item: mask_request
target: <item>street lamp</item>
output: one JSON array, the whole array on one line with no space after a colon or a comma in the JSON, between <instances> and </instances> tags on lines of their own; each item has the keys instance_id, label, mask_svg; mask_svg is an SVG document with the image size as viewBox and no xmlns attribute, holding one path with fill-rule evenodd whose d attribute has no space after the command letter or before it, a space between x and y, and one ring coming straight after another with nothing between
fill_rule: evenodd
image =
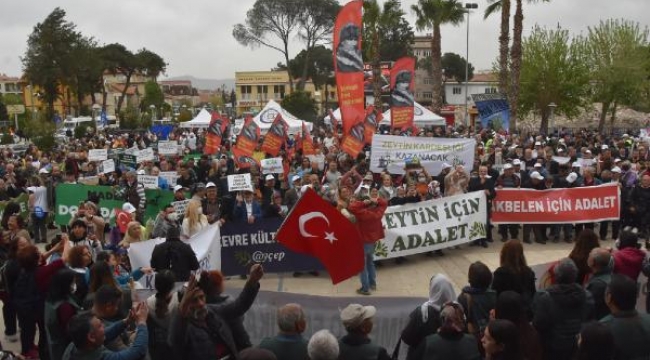
<instances>
[{"instance_id":1,"label":"street lamp","mask_svg":"<svg viewBox=\"0 0 650 360\"><path fill-rule=\"evenodd\" d=\"M477 9L479 4L473 3L465 3L465 7L467 14L467 22L466 45L466 58L465 81L465 125L469 126L469 110L468 105L469 95L468 91L469 59L469 36L470 18L470 14L472 9Z\"/></svg>"},{"instance_id":2,"label":"street lamp","mask_svg":"<svg viewBox=\"0 0 650 360\"><path fill-rule=\"evenodd\" d=\"M555 108L558 106L553 102L551 102L548 106L550 112L549 119L550 126L549 127L549 133L553 134L554 132L554 114Z\"/></svg>"},{"instance_id":3,"label":"street lamp","mask_svg":"<svg viewBox=\"0 0 650 360\"><path fill-rule=\"evenodd\" d=\"M149 106L150 110L151 110L152 118L152 122L156 120L155 112L156 110L156 106L152 104L152 105Z\"/></svg>"}]
</instances>

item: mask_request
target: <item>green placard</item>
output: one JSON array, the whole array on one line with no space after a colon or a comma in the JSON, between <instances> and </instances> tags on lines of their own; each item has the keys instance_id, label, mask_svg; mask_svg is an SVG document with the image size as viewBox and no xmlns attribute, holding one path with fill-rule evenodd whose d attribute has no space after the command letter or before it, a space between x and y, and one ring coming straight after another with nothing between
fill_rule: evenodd
<instances>
[{"instance_id":1,"label":"green placard","mask_svg":"<svg viewBox=\"0 0 650 360\"><path fill-rule=\"evenodd\" d=\"M102 186L95 186L75 184L61 184L56 187L56 211L55 222L60 225L67 225L71 217L78 209L80 202L87 200L90 195L96 195L100 200L99 205L102 217L109 220L111 224L114 224L115 218L115 209L121 209L125 201L122 188L118 187ZM149 189L145 191L147 203L145 213L145 224L148 219L154 219L158 213L165 205L170 204L173 200L173 191L157 189Z\"/></svg>"},{"instance_id":2,"label":"green placard","mask_svg":"<svg viewBox=\"0 0 650 360\"><path fill-rule=\"evenodd\" d=\"M127 166L132 168L136 168L137 166L137 156L135 155L121 154L119 155L118 156L118 160L121 166L122 165Z\"/></svg>"},{"instance_id":3,"label":"green placard","mask_svg":"<svg viewBox=\"0 0 650 360\"><path fill-rule=\"evenodd\" d=\"M28 195L24 193L17 197L7 201L0 201L0 218L1 218L8 203L13 202L18 203L20 206L21 211L20 212L21 216L25 219L27 219L28 213Z\"/></svg>"}]
</instances>

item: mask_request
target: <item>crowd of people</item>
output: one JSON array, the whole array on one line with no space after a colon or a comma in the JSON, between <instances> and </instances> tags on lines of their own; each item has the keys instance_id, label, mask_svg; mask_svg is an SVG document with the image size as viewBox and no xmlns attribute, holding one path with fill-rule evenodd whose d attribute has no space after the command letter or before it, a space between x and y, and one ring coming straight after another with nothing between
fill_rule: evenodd
<instances>
[{"instance_id":1,"label":"crowd of people","mask_svg":"<svg viewBox=\"0 0 650 360\"><path fill-rule=\"evenodd\" d=\"M413 311L400 340L408 346L408 359L629 359L650 357L650 317L635 310L640 272L649 273L648 257L641 244L650 237L650 154L647 141L629 135L607 136L591 131L563 132L550 136L471 130L423 129L417 137L476 137L474 164L443 164L440 174L429 174L416 158L405 165L404 174L371 173L366 150L354 158L340 150L340 136L326 127L313 131L314 155L303 155L296 138L291 134L279 153L287 166L282 174L265 174L257 164L237 162L231 151L234 144L225 138L219 153L194 157L158 155L156 161L145 161L132 168L119 165L113 173L102 173L99 164L88 160L89 149L144 149L157 143L156 133L90 134L80 139L71 139L48 152L31 145L21 156L4 147L0 155L0 200L7 201L2 217L1 284L6 341L20 341L22 356L28 359L315 359L389 358L398 356L371 342L372 322L379 308L352 304L341 311L341 321L346 331L338 340L327 330L315 332L309 340L304 337L307 319L299 304L288 304L277 309L278 335L252 344L241 319L254 302L264 271L260 264L253 265L241 294L235 300L224 295L224 275L215 270L200 272L198 259L187 242L201 230L213 224L238 223L251 224L266 218L284 218L309 187L327 200L361 230L365 256L358 294L370 295L377 287L373 244L384 237L382 218L387 206L412 203L474 191L485 191L489 202L500 188L546 189L590 186L616 181L621 189L621 220L595 224L499 225L497 231L502 241L501 266L493 272L480 262L469 266L469 285L457 296L449 279L442 273L431 278L428 301ZM92 196L82 202L67 224L53 224L57 186L97 176L99 185L112 186L124 203L121 210L131 216L123 231L111 226L100 210L100 199ZM563 241L575 244L570 256L553 264L537 292L535 275L526 264L522 247L532 242ZM177 171L176 185L159 176L159 189L173 192L175 201L190 200L180 215L170 202L152 219L146 219L147 195L138 175L154 175ZM131 244L160 236L167 239L153 250L149 268L132 268L126 253ZM205 132L176 130L170 135L188 155L204 153ZM229 192L227 175L250 172L254 191ZM155 296L139 300L133 282L155 271ZM472 245L487 247L493 240L490 232ZM270 155L261 152L261 141L252 157L258 162ZM22 194L28 195L27 210L14 201Z\"/></svg>"}]
</instances>

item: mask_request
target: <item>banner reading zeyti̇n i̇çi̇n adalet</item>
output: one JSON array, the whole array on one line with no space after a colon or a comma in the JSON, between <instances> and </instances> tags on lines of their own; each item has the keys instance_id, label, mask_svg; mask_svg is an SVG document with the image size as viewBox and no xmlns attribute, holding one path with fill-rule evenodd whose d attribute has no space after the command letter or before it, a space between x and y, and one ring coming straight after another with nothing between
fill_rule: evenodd
<instances>
[{"instance_id":1,"label":"banner reading zeyti\u0307n i\u0307\u00e7i\u0307n adalet","mask_svg":"<svg viewBox=\"0 0 650 360\"><path fill-rule=\"evenodd\" d=\"M620 191L617 183L597 186L562 189L536 190L532 189L499 189L495 198L492 202L491 222L495 224L515 223L520 224L547 224L595 222L609 220L618 220L620 215Z\"/></svg>"}]
</instances>

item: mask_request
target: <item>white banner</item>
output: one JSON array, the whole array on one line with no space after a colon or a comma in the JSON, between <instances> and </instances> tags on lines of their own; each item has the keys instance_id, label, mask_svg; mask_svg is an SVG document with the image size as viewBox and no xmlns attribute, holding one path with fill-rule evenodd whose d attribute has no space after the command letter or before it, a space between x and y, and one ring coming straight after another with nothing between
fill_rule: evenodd
<instances>
[{"instance_id":1,"label":"white banner","mask_svg":"<svg viewBox=\"0 0 650 360\"><path fill-rule=\"evenodd\" d=\"M178 145L176 141L158 141L158 153L161 155L177 155L178 153Z\"/></svg>"},{"instance_id":2,"label":"white banner","mask_svg":"<svg viewBox=\"0 0 650 360\"><path fill-rule=\"evenodd\" d=\"M88 161L102 161L107 160L108 154L108 153L107 149L89 149L88 154Z\"/></svg>"},{"instance_id":3,"label":"white banner","mask_svg":"<svg viewBox=\"0 0 650 360\"><path fill-rule=\"evenodd\" d=\"M473 166L476 141L472 139L460 139L398 136L384 135L373 135L370 162L370 170L376 174L386 170L392 174L404 174L405 163L416 157L429 174L433 176L438 175L442 169L443 162L453 166L464 165L468 170Z\"/></svg>"},{"instance_id":4,"label":"white banner","mask_svg":"<svg viewBox=\"0 0 650 360\"><path fill-rule=\"evenodd\" d=\"M158 188L158 178L157 176L145 175L138 175L138 181L143 184L143 185L145 189L154 189Z\"/></svg>"},{"instance_id":5,"label":"white banner","mask_svg":"<svg viewBox=\"0 0 650 360\"><path fill-rule=\"evenodd\" d=\"M284 173L284 169L282 161L282 158L277 158L262 159L261 162L262 173L265 174L277 174Z\"/></svg>"},{"instance_id":6,"label":"white banner","mask_svg":"<svg viewBox=\"0 0 650 360\"><path fill-rule=\"evenodd\" d=\"M228 185L228 191L243 191L248 190L253 191L252 181L250 173L243 174L228 175L227 179Z\"/></svg>"},{"instance_id":7,"label":"white banner","mask_svg":"<svg viewBox=\"0 0 650 360\"><path fill-rule=\"evenodd\" d=\"M204 229L185 242L191 246L195 253L200 264L201 269L206 270L221 270L221 259L220 234L218 224L214 224ZM166 241L162 237L141 242L132 243L128 250L128 254L133 270L142 267L149 267L152 254L155 246ZM147 289L153 289L154 279L155 275L149 275L142 278L139 282Z\"/></svg>"},{"instance_id":8,"label":"white banner","mask_svg":"<svg viewBox=\"0 0 650 360\"><path fill-rule=\"evenodd\" d=\"M165 178L167 181L170 188L170 189L177 185L177 181L178 175L176 171L167 171L165 172L161 172L160 171L159 176Z\"/></svg>"},{"instance_id":9,"label":"white banner","mask_svg":"<svg viewBox=\"0 0 650 360\"><path fill-rule=\"evenodd\" d=\"M147 148L139 151L137 155L137 163L141 163L145 161L154 161L155 158L153 149L151 148Z\"/></svg>"},{"instance_id":10,"label":"white banner","mask_svg":"<svg viewBox=\"0 0 650 360\"><path fill-rule=\"evenodd\" d=\"M385 238L377 242L375 248L375 258L379 260L428 252L467 243L485 237L488 230L486 227L487 213L486 197L484 191L480 191L444 198L397 206L388 207L382 220L385 230Z\"/></svg>"},{"instance_id":11,"label":"white banner","mask_svg":"<svg viewBox=\"0 0 650 360\"><path fill-rule=\"evenodd\" d=\"M115 171L115 163L113 159L109 159L102 162L99 167L99 173L103 174L107 174L111 173Z\"/></svg>"}]
</instances>

